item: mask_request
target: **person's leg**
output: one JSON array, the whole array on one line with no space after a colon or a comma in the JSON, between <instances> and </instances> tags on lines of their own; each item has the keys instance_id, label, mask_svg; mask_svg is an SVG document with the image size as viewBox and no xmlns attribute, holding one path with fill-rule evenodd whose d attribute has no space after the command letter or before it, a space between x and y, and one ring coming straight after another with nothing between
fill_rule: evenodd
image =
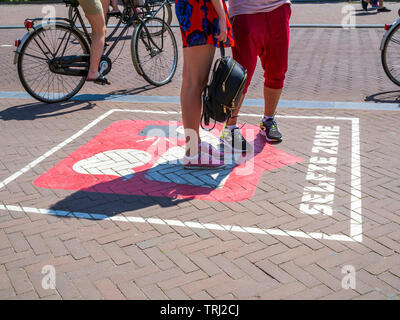
<instances>
[{"instance_id":1,"label":"person's leg","mask_svg":"<svg viewBox=\"0 0 400 320\"><path fill-rule=\"evenodd\" d=\"M101 13L95 15L91 15L87 14L86 16L92 28L92 39L91 48L90 63L89 72L87 78L90 79L96 79L98 76L98 70L101 57L103 52L105 39L106 30L104 17L105 16Z\"/></svg>"},{"instance_id":2,"label":"person's leg","mask_svg":"<svg viewBox=\"0 0 400 320\"><path fill-rule=\"evenodd\" d=\"M265 34L265 50L261 58L265 78L264 89L264 98L265 102L264 117L260 124L261 133L265 134L267 140L273 142L281 142L282 136L277 127L274 117L281 94L288 65L289 34L290 35L289 21L291 13L291 7L286 4L266 14L266 18L268 30Z\"/></svg>"},{"instance_id":3,"label":"person's leg","mask_svg":"<svg viewBox=\"0 0 400 320\"><path fill-rule=\"evenodd\" d=\"M257 58L259 49L256 44L261 42L249 35L256 36L252 32L253 27L259 19L257 15L238 15L233 19L232 24L235 46L232 48L233 58L247 70L247 80L241 99L237 104L237 108L232 118L226 122L226 126L233 126L237 124L237 115L238 115L249 86L257 64Z\"/></svg>"},{"instance_id":4,"label":"person's leg","mask_svg":"<svg viewBox=\"0 0 400 320\"><path fill-rule=\"evenodd\" d=\"M206 87L215 52L215 47L209 44L205 45L183 48L183 60L184 58L182 77L182 82L180 98L181 102L183 124L185 129L186 143L186 156L195 157L198 152L198 146L200 142L199 131L202 103L202 93Z\"/></svg>"},{"instance_id":5,"label":"person's leg","mask_svg":"<svg viewBox=\"0 0 400 320\"><path fill-rule=\"evenodd\" d=\"M101 0L101 1L103 8L104 17L106 17L107 14L109 10L110 2L112 0Z\"/></svg>"},{"instance_id":6,"label":"person's leg","mask_svg":"<svg viewBox=\"0 0 400 320\"><path fill-rule=\"evenodd\" d=\"M273 117L275 114L279 101L282 91L282 89L269 88L270 87L264 87L264 99L265 101L264 116Z\"/></svg>"}]
</instances>

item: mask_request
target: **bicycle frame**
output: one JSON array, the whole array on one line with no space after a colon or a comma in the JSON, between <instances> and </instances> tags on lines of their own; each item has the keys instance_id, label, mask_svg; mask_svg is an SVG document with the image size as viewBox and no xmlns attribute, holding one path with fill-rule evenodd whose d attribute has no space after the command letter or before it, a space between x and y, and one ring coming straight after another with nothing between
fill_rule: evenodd
<instances>
[{"instance_id":1,"label":"bicycle frame","mask_svg":"<svg viewBox=\"0 0 400 320\"><path fill-rule=\"evenodd\" d=\"M58 74L73 76L86 76L89 68L90 58L89 54L82 55L66 56L64 54L72 32L69 32L67 41L65 43L61 56L57 57L66 36L65 34L58 47L55 53L50 58L47 53L52 52L39 34L40 44L35 40L38 46L48 60L49 66L51 71ZM162 39L161 48L154 42L144 20L140 17L134 7L133 9L134 14L131 16L118 36L113 42L110 48L106 50L106 46L104 51L107 51L102 55L108 58L129 27L136 23L141 24L145 29L147 36L147 43L143 36L141 39L145 44L147 51L152 45L161 52L164 44L163 37ZM82 33L76 26L76 21L79 20L83 30L83 35L90 46L91 40L90 35L85 25L82 17L79 11L78 7L74 7L74 14L72 20L64 18L52 18L46 23L51 26L53 24L60 23L65 25ZM29 28L27 28L30 33L45 27L46 24L41 24L35 27L35 22L44 20L41 18L37 18L33 19L27 19L24 21L29 21ZM23 44L29 36L27 33L21 41L16 51L16 55L14 62L18 59ZM124 10L124 15L129 10L133 10L130 4L129 1ZM86 68L84 69L72 69L74 68ZM161 29L164 30L164 24ZM163 25L165 22L163 19Z\"/></svg>"}]
</instances>

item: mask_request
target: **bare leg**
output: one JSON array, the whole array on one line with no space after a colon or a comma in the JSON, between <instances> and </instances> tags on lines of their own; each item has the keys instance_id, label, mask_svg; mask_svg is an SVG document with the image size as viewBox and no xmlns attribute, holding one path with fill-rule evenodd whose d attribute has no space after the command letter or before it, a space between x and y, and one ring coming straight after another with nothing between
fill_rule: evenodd
<instances>
[{"instance_id":1,"label":"bare leg","mask_svg":"<svg viewBox=\"0 0 400 320\"><path fill-rule=\"evenodd\" d=\"M282 92L282 89L275 89L264 87L264 96L265 106L264 115L266 116L273 117L276 111L277 106Z\"/></svg>"},{"instance_id":2,"label":"bare leg","mask_svg":"<svg viewBox=\"0 0 400 320\"><path fill-rule=\"evenodd\" d=\"M104 17L106 17L107 13L108 13L110 4L110 0L101 0L102 5L103 7Z\"/></svg>"},{"instance_id":3,"label":"bare leg","mask_svg":"<svg viewBox=\"0 0 400 320\"><path fill-rule=\"evenodd\" d=\"M202 104L201 95L207 83L209 74L215 53L215 47L211 45L204 45L200 46L190 47L183 49L184 65L183 64L182 84L180 97L181 101L182 115L183 124L185 129L186 143L186 155L194 156L197 154L193 154L193 150L197 150L197 147L200 142L199 131ZM197 139L193 139L193 134L195 133Z\"/></svg>"},{"instance_id":4,"label":"bare leg","mask_svg":"<svg viewBox=\"0 0 400 320\"><path fill-rule=\"evenodd\" d=\"M100 13L95 15L86 15L87 18L92 28L92 36L91 51L89 72L87 78L90 79L94 79L98 77L98 70L101 57L103 52L104 47L105 35L106 31L104 15Z\"/></svg>"}]
</instances>

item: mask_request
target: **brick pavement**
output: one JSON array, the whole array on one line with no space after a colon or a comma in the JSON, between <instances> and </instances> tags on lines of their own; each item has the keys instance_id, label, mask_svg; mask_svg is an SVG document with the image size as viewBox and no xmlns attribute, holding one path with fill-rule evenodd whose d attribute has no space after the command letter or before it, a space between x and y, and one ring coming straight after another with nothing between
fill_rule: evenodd
<instances>
[{"instance_id":1,"label":"brick pavement","mask_svg":"<svg viewBox=\"0 0 400 320\"><path fill-rule=\"evenodd\" d=\"M76 299L86 298L103 299L198 299L203 298L260 299L370 299L397 299L400 293L398 284L399 248L399 228L398 160L393 159L392 152L399 144L395 141L383 141L375 135L374 125L378 121L387 129L390 136L398 135L398 112L334 111L334 117L360 118L361 143L362 241L324 240L315 235L319 233L349 236L351 213L351 190L352 126L351 121L324 119L325 111L294 111L282 108L279 122L287 140L276 148L303 158L302 162L264 172L253 196L242 202L209 201L150 196L132 196L109 192L78 191L36 187L32 182L112 124L122 120L163 120L163 114L114 112L82 135L1 189L0 200L10 210L0 210L0 230L1 298L23 298ZM91 108L81 110L85 103L75 103L68 114L58 115L62 105L45 106L40 103L2 99L1 104L2 155L0 177L2 181L112 108L136 109L158 111L166 110L177 111L179 106L166 106L96 102ZM340 126L338 161L336 174L332 217L323 214L309 215L300 211L316 128L320 126ZM57 285L55 290L44 290L41 286L43 265L52 265L56 267ZM343 290L341 267L351 264L357 270L356 290ZM77 217L34 213L33 208L75 212ZM208 227L226 225L250 228L246 232ZM108 220L94 220L83 213L107 215ZM323 118L303 120L289 117L305 114ZM258 118L249 116L244 119L249 124L257 124ZM300 233L281 235L275 230L292 230ZM41 109L42 117L32 119L32 111ZM247 107L244 112L248 114L258 113L260 109ZM179 114L169 114L170 119L179 121ZM201 223L205 228L198 228L193 222ZM28 131L30 138L28 143L25 138ZM176 221L188 223L179 226ZM314 237L301 237L311 233Z\"/></svg>"},{"instance_id":2,"label":"brick pavement","mask_svg":"<svg viewBox=\"0 0 400 320\"><path fill-rule=\"evenodd\" d=\"M168 104L145 104L98 102L69 102L47 106L32 100L0 99L0 181L6 184L0 187L0 299L290 299L398 299L400 295L400 251L399 160L393 155L399 147L398 112L379 111L309 110L280 108L278 121L286 139L282 144L270 147L271 155L262 166L264 170L252 196L242 202L230 202L225 199L206 200L157 195L153 189L146 189L143 196L123 193L118 189L98 189L36 186L35 181L59 164L63 163L113 125L122 121L180 121L179 106ZM294 68L295 72L288 81L285 98L326 100L330 99L360 101L354 90L359 90L364 96L383 89L377 85L388 85L377 63L363 65L376 71L359 75L362 65L355 57L372 43L364 39L379 39L381 30L294 30L292 39L296 39L296 33L308 39L309 43L294 42L293 50L311 52L321 49L323 53L319 67L326 71L318 81L318 67L306 77L300 58ZM8 75L0 80L0 90L21 91L9 51L0 60ZM117 90L140 90L141 79L116 64L114 74L124 76L129 72L125 86L115 82ZM54 265L56 273L56 289L43 289L41 268L46 265ZM356 289L342 288L342 268L347 264L356 269ZM298 157L304 160L277 168L271 167L272 155L277 156L277 151ZM153 95L177 94L179 89L179 73L176 80L167 86L141 93ZM242 120L249 127L258 123L259 107L244 107ZM327 84L333 73L330 59L342 60L335 83L341 90L334 90ZM373 85L362 88L356 80L371 74ZM326 148L319 156L329 157L329 167L316 161L319 148ZM311 214L306 212L316 204L324 205L325 213ZM114 111L88 128L93 121L113 109L141 110L137 112ZM353 72L347 72L345 53L352 54ZM39 158L64 141L69 142L45 158ZM249 97L258 97L259 84L252 87ZM83 92L105 92L93 87L85 86ZM43 159L24 172L19 171L37 159ZM106 181L106 186L123 176L124 172ZM351 75L353 79L349 88L342 82ZM88 129L74 139L66 140L84 128ZM377 128L384 128L385 138L377 134ZM345 50L333 50L339 42ZM382 76L382 82L376 83L374 77ZM323 46L317 46L327 33ZM121 60L130 59L125 52ZM302 86L308 80L311 87ZM243 188L250 187L242 181Z\"/></svg>"}]
</instances>

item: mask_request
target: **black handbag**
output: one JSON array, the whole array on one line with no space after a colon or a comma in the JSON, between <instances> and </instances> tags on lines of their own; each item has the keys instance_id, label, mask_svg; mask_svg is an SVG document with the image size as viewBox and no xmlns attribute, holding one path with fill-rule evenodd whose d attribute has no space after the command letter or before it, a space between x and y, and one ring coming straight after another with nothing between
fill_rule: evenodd
<instances>
[{"instance_id":1,"label":"black handbag","mask_svg":"<svg viewBox=\"0 0 400 320\"><path fill-rule=\"evenodd\" d=\"M247 70L244 68L230 56L225 56L225 49L222 41L220 44L221 57L215 62L212 73L211 81L206 87L203 93L202 120L207 127L210 122L210 118L214 120L214 126L210 129L205 129L201 123L201 127L206 130L212 130L215 126L216 122L225 122L232 117L236 110L237 104L240 100L247 80Z\"/></svg>"}]
</instances>

